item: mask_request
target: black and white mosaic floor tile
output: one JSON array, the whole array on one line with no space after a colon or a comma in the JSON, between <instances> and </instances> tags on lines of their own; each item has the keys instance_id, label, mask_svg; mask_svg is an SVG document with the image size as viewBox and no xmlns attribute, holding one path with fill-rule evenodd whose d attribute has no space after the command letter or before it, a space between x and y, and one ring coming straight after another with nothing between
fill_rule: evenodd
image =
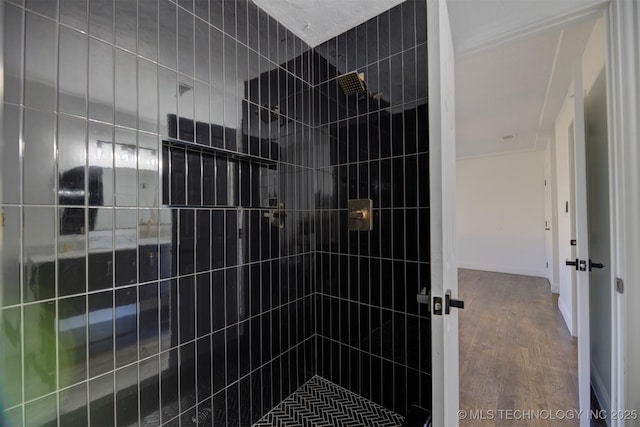
<instances>
[{"instance_id":1,"label":"black and white mosaic floor tile","mask_svg":"<svg viewBox=\"0 0 640 427\"><path fill-rule=\"evenodd\" d=\"M256 423L253 427L265 427L269 426L286 427L292 426L301 427L351 427L360 426L383 427L400 427L404 421L403 417L385 408L320 377L315 376Z\"/></svg>"}]
</instances>

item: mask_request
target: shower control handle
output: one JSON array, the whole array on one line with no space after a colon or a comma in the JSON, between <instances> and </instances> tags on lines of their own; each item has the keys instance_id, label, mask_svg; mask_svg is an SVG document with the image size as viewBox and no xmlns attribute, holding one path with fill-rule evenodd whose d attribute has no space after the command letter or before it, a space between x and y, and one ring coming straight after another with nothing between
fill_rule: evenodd
<instances>
[{"instance_id":1,"label":"shower control handle","mask_svg":"<svg viewBox=\"0 0 640 427\"><path fill-rule=\"evenodd\" d=\"M363 220L365 216L363 210L355 210L357 211L350 212L349 215L351 219L358 220Z\"/></svg>"}]
</instances>

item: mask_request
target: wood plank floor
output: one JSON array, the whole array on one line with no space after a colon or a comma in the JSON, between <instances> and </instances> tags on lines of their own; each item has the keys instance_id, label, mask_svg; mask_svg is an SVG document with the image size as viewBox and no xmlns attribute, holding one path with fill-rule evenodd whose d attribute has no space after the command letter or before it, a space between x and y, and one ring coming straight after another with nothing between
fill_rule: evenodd
<instances>
[{"instance_id":1,"label":"wood plank floor","mask_svg":"<svg viewBox=\"0 0 640 427\"><path fill-rule=\"evenodd\" d=\"M465 301L465 309L459 311L460 331L460 408L467 412L467 418L461 421L461 426L490 426L494 425L515 426L579 426L578 420L558 420L566 415L557 416L557 411L578 410L577 359L577 341L570 334L557 307L557 295L551 294L547 279L471 270L459 270L459 297ZM484 411L478 418L486 418L471 420L471 411ZM550 410L552 415L535 411ZM528 414L537 419L523 419ZM529 411L520 413L515 410Z\"/></svg>"}]
</instances>

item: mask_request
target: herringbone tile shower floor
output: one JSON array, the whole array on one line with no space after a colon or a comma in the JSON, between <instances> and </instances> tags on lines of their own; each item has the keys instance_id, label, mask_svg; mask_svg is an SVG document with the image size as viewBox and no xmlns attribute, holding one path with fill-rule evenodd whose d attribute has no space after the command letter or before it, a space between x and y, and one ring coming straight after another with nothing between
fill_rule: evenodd
<instances>
[{"instance_id":1,"label":"herringbone tile shower floor","mask_svg":"<svg viewBox=\"0 0 640 427\"><path fill-rule=\"evenodd\" d=\"M403 417L385 408L320 377L316 376L311 379L257 422L253 427L265 427L270 426L287 427L291 426L302 427L351 427L360 426L383 427L400 427L404 421Z\"/></svg>"}]
</instances>

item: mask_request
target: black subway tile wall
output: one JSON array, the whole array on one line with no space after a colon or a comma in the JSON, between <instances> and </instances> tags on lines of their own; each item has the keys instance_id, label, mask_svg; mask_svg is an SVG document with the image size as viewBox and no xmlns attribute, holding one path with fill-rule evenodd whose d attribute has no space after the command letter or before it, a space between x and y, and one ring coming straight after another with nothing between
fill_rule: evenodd
<instances>
[{"instance_id":1,"label":"black subway tile wall","mask_svg":"<svg viewBox=\"0 0 640 427\"><path fill-rule=\"evenodd\" d=\"M405 416L411 404L431 409L431 385L430 320L425 310L416 303L415 295L430 284L429 253L429 201L426 7L426 0L409 0L375 18L318 46L314 51L315 107L317 171L316 175L317 281L316 315L317 321L317 374ZM373 199L373 230L369 232L347 231L347 200L356 198ZM336 76L355 70L363 73L368 93L346 96L337 83Z\"/></svg>"},{"instance_id":2,"label":"black subway tile wall","mask_svg":"<svg viewBox=\"0 0 640 427\"><path fill-rule=\"evenodd\" d=\"M131 0L5 1L1 3L4 70L2 173L0 204L3 225L0 263L2 334L1 394L5 425L196 425L250 425L315 374L314 284L315 278L313 125L312 120L312 49L248 0Z\"/></svg>"},{"instance_id":3,"label":"black subway tile wall","mask_svg":"<svg viewBox=\"0 0 640 427\"><path fill-rule=\"evenodd\" d=\"M430 323L428 315L415 301L415 293L429 285L429 204L426 0L410 0L312 49L249 0L1 0L4 74L0 209L2 216L0 285L2 406L5 424L16 425L251 425L316 373L403 415L411 405L431 408ZM347 199L373 199L373 231L347 232ZM368 93L345 96L336 77L353 70L364 73Z\"/></svg>"}]
</instances>

